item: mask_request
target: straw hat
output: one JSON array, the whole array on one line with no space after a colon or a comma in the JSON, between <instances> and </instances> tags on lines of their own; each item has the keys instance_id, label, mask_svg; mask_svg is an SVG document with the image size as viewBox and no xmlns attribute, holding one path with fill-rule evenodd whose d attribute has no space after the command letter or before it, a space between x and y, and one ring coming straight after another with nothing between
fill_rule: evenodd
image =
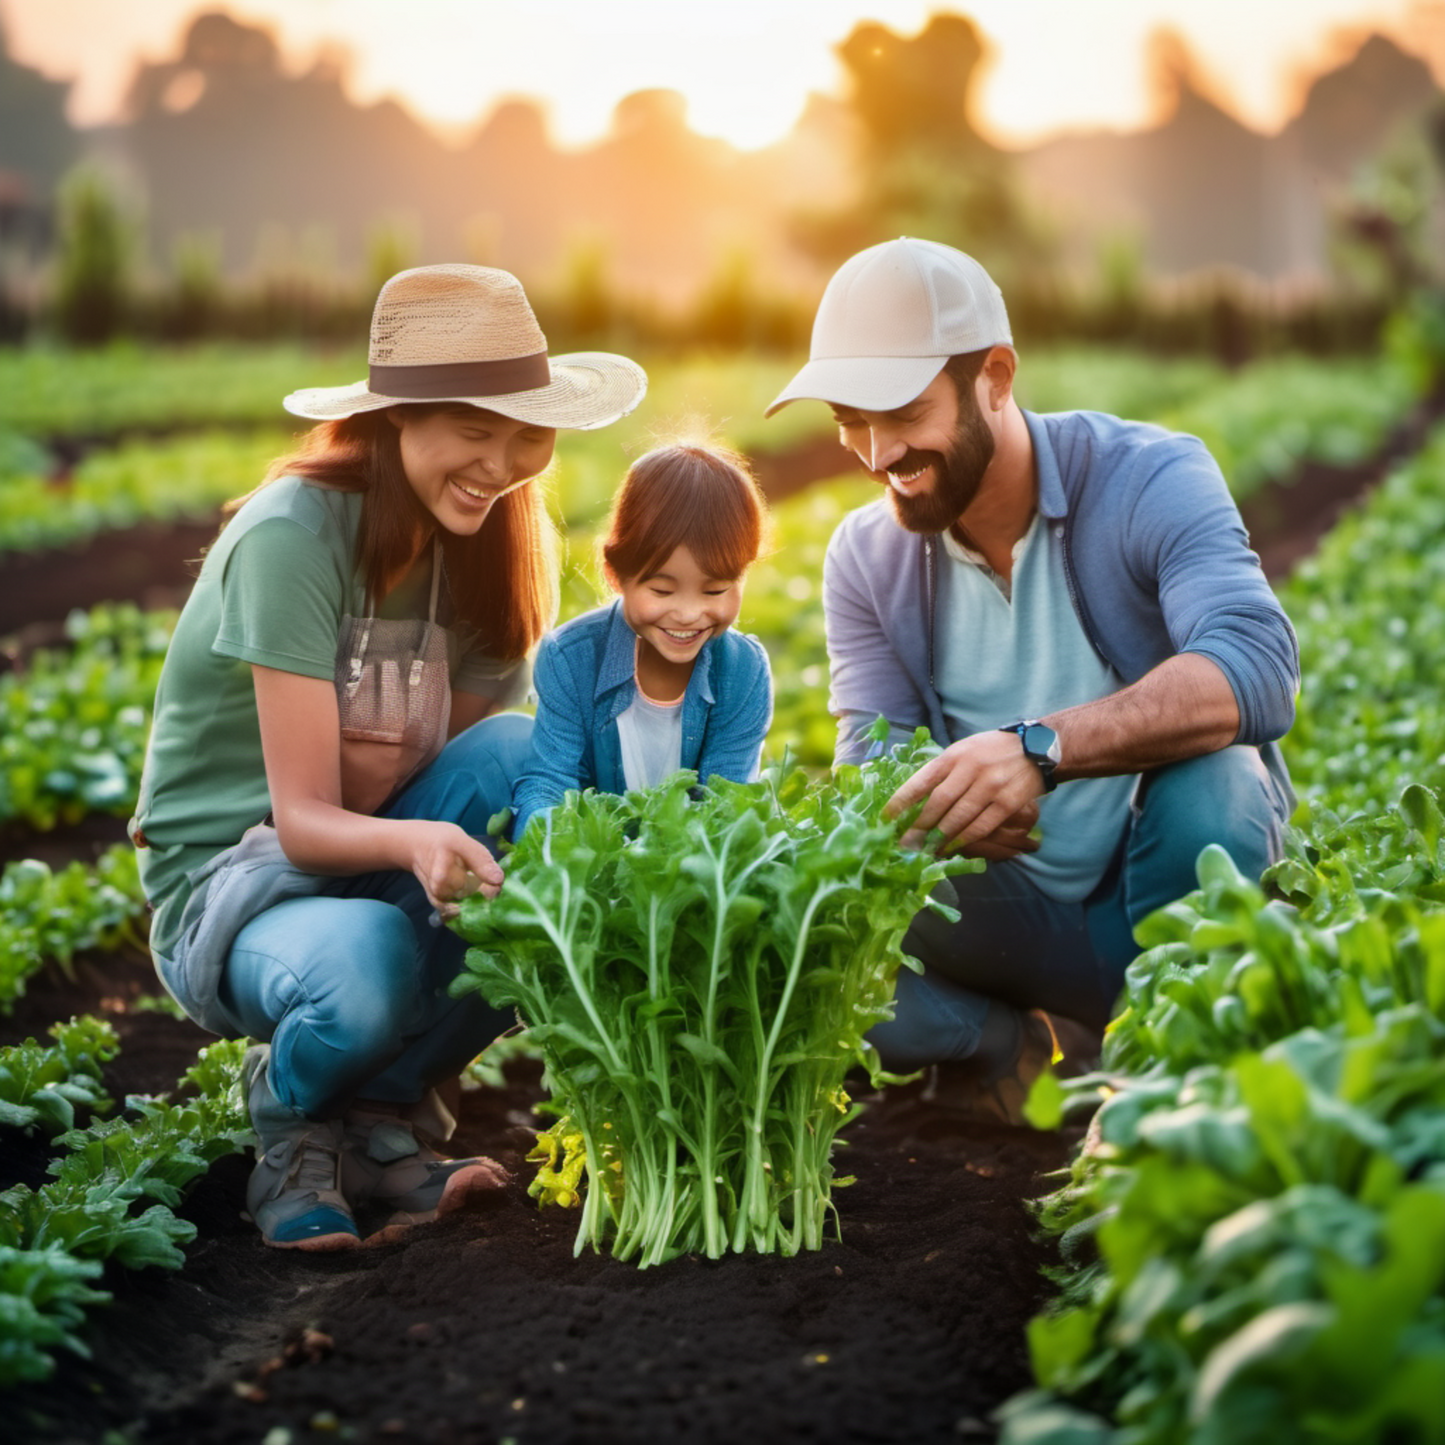
<instances>
[{"instance_id":1,"label":"straw hat","mask_svg":"<svg viewBox=\"0 0 1445 1445\"><path fill-rule=\"evenodd\" d=\"M378 297L370 327L369 379L346 386L304 389L286 396L283 405L293 414L313 420L332 420L408 402L450 401L482 407L530 425L589 430L608 425L636 408L648 386L645 371L628 358L605 352L576 352L548 359L547 343L518 280L506 271L464 264L444 264L404 270L386 282Z\"/></svg>"}]
</instances>

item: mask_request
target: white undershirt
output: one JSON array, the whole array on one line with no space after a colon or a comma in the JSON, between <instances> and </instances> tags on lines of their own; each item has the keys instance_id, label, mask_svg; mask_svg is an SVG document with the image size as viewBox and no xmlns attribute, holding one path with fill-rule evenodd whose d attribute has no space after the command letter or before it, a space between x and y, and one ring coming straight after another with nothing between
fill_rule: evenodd
<instances>
[{"instance_id":1,"label":"white undershirt","mask_svg":"<svg viewBox=\"0 0 1445 1445\"><path fill-rule=\"evenodd\" d=\"M982 557L945 532L938 587L938 692L954 739L1095 700L1119 690L1123 681L1092 647L1073 603L1063 555L1062 525L1036 515L1024 537L1014 547L1011 583L996 574ZM1098 883L1113 856L1127 820L1134 775L1070 780L1039 799L1042 846L1017 860L1048 895L1063 902L1085 898Z\"/></svg>"},{"instance_id":2,"label":"white undershirt","mask_svg":"<svg viewBox=\"0 0 1445 1445\"><path fill-rule=\"evenodd\" d=\"M658 702L646 696L639 684L635 684L633 701L617 718L624 780L628 789L639 789L656 785L680 767L683 697L667 702Z\"/></svg>"}]
</instances>

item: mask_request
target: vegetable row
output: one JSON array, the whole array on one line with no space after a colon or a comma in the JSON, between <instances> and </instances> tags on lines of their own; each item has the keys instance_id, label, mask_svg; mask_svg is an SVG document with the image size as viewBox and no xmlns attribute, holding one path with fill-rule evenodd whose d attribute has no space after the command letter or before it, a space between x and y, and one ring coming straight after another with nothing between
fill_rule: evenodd
<instances>
[{"instance_id":1,"label":"vegetable row","mask_svg":"<svg viewBox=\"0 0 1445 1445\"><path fill-rule=\"evenodd\" d=\"M24 994L27 980L51 961L68 970L77 954L89 951L111 951L127 945L144 950L145 944L139 922L145 914L145 899L140 886L135 851L127 842L108 849L92 866L77 860L56 871L35 858L8 863L0 877L0 1014L10 1012L16 1000Z\"/></svg>"},{"instance_id":2,"label":"vegetable row","mask_svg":"<svg viewBox=\"0 0 1445 1445\"><path fill-rule=\"evenodd\" d=\"M195 1237L195 1226L175 1214L185 1191L216 1159L244 1148L251 1138L238 1080L245 1040L224 1041L205 1048L177 1085L182 1097L131 1097L121 1117L72 1128L77 1106L96 1116L110 1109L100 1078L101 1066L118 1052L114 1029L93 1018L54 1026L55 1046L43 1049L33 1041L0 1050L0 1128L60 1130L48 1171L55 1178L34 1190L20 1183L0 1192L0 1387L50 1378L57 1348L88 1356L82 1330L87 1311L112 1297L96 1284L108 1260L132 1269L152 1265L174 1269L184 1265L183 1246Z\"/></svg>"},{"instance_id":3,"label":"vegetable row","mask_svg":"<svg viewBox=\"0 0 1445 1445\"><path fill-rule=\"evenodd\" d=\"M126 603L73 612L65 624L71 647L38 650L21 669L0 675L0 823L14 820L41 830L76 821L91 811L127 817L135 803L154 696L174 620L173 614L145 613Z\"/></svg>"},{"instance_id":4,"label":"vegetable row","mask_svg":"<svg viewBox=\"0 0 1445 1445\"><path fill-rule=\"evenodd\" d=\"M1039 1207L1061 1250L1060 1299L1029 1330L1038 1389L1010 1403L1002 1439L1012 1445L1300 1442L1445 1441L1445 1009L1445 848L1437 619L1445 607L1445 577L1430 559L1445 547L1445 437L1440 437L1337 530L1283 591L1305 654L1301 721L1286 742L1302 800L1284 859L1256 886L1216 849L1201 856L1198 891L1147 919L1097 1077L1045 1086L1032 1102L1039 1120L1093 1113L1084 1144L1065 1181Z\"/></svg>"},{"instance_id":5,"label":"vegetable row","mask_svg":"<svg viewBox=\"0 0 1445 1445\"><path fill-rule=\"evenodd\" d=\"M352 380L362 372L360 358L292 347L137 348L127 345L79 353L41 349L0 354L0 553L57 546L144 521L205 517L223 501L247 493L300 427L281 409L281 398L295 386ZM1373 455L1415 399L1420 380L1405 364L1386 358L1322 361L1301 357L1266 358L1235 374L1199 359L1165 359L1120 349L1068 348L1028 353L1019 372L1018 393L1025 406L1044 411L1087 405L1198 434L1217 456L1237 496L1246 497L1267 481L1287 481L1306 460L1349 465ZM639 412L601 433L573 433L561 449L550 481L557 515L571 529L599 520L628 461L662 440L721 437L746 454L776 453L830 436L831 422L821 405L797 405L766 421L762 412L794 370L790 361L699 354L651 361L649 397ZM50 439L76 437L100 444L62 480L51 480ZM839 473L852 469L839 452ZM186 435L155 440L165 430Z\"/></svg>"}]
</instances>

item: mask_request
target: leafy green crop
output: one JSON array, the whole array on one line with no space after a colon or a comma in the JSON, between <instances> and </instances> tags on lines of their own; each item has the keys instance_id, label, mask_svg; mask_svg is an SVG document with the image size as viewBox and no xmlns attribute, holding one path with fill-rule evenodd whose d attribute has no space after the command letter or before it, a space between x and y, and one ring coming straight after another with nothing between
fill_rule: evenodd
<instances>
[{"instance_id":1,"label":"leafy green crop","mask_svg":"<svg viewBox=\"0 0 1445 1445\"><path fill-rule=\"evenodd\" d=\"M214 515L222 502L249 492L258 484L271 460L291 448L291 432L275 429L239 434L211 431L163 441L128 441L85 457L68 481L57 484L36 473L0 476L0 552L50 548L79 541L105 531L179 519L204 519Z\"/></svg>"},{"instance_id":2,"label":"leafy green crop","mask_svg":"<svg viewBox=\"0 0 1445 1445\"><path fill-rule=\"evenodd\" d=\"M0 822L14 818L41 829L74 822L91 810L126 816L135 805L154 696L174 620L173 613L145 613L126 603L73 612L66 624L73 648L38 650L23 671L0 675Z\"/></svg>"},{"instance_id":3,"label":"leafy green crop","mask_svg":"<svg viewBox=\"0 0 1445 1445\"><path fill-rule=\"evenodd\" d=\"M179 1083L192 1096L177 1104L163 1097L127 1099L127 1116L63 1134L57 1143L69 1152L49 1166L56 1179L35 1191L19 1184L0 1194L0 1388L20 1381L46 1379L53 1370L52 1349L63 1346L85 1355L86 1347L78 1332L85 1310L111 1297L85 1283L99 1276L104 1260L135 1269L149 1265L178 1269L185 1261L180 1246L194 1238L195 1226L173 1214L187 1186L221 1156L237 1151L253 1140L238 1078L246 1040L226 1040L207 1047ZM157 1201L136 1212L138 1202Z\"/></svg>"},{"instance_id":4,"label":"leafy green crop","mask_svg":"<svg viewBox=\"0 0 1445 1445\"><path fill-rule=\"evenodd\" d=\"M1121 1011L1108 1029L1101 1073L1050 1087L1036 1103L1042 1115L1093 1108L1087 1143L1062 1185L1038 1206L1064 1260L1059 1301L1029 1327L1037 1390L1010 1402L1002 1438L1006 1445L1218 1445L1286 1440L1350 1444L1445 1441L1445 991L1445 814L1439 793L1445 724L1438 683L1445 574L1445 437L1439 436L1337 529L1284 590L1300 632L1305 675L1299 723L1285 745L1302 798L1284 857L1257 886L1216 849L1200 857L1198 890L1143 921Z\"/></svg>"},{"instance_id":5,"label":"leafy green crop","mask_svg":"<svg viewBox=\"0 0 1445 1445\"><path fill-rule=\"evenodd\" d=\"M278 425L287 422L281 399L296 387L350 383L366 373L364 354L295 345L264 346L229 344L160 347L124 342L100 348L25 347L0 350L0 425L33 437L114 435L150 429L230 425Z\"/></svg>"},{"instance_id":6,"label":"leafy green crop","mask_svg":"<svg viewBox=\"0 0 1445 1445\"><path fill-rule=\"evenodd\" d=\"M32 1038L20 1044L0 1048L0 1126L28 1129L43 1127L53 1134L73 1128L76 1106L102 1113L112 1104L102 1086L101 1067L118 1053L119 1041L112 1025L91 1016L53 1025L49 1031L56 1042L52 1047L41 1046Z\"/></svg>"},{"instance_id":7,"label":"leafy green crop","mask_svg":"<svg viewBox=\"0 0 1445 1445\"><path fill-rule=\"evenodd\" d=\"M77 952L90 949L109 950L128 944L143 949L143 936L136 927L145 914L145 898L140 886L135 851L128 843L110 848L93 866L76 861L56 873L39 860L27 859L7 864L0 879L0 1013L8 1013L16 999L24 993L26 980L50 960L67 968Z\"/></svg>"},{"instance_id":8,"label":"leafy green crop","mask_svg":"<svg viewBox=\"0 0 1445 1445\"><path fill-rule=\"evenodd\" d=\"M713 783L698 793L686 771L653 790L625 795L577 793L532 825L512 855L500 897L465 903L459 930L473 943L460 988L480 988L494 1005L516 1005L544 1059L557 1110L568 1121L553 1142L580 1134L588 1181L578 1241L648 1265L689 1250L716 1257L728 1250L793 1253L820 1245L834 1177L830 1157L836 1130L851 1114L843 1080L850 1066L870 1061L863 1034L889 1010L904 930L921 905L951 911L928 895L946 875L982 865L899 848L900 823L881 819L883 803L930 752L922 731L910 744L863 768L841 767L830 783L811 782L801 769L774 769L756 784Z\"/></svg>"}]
</instances>

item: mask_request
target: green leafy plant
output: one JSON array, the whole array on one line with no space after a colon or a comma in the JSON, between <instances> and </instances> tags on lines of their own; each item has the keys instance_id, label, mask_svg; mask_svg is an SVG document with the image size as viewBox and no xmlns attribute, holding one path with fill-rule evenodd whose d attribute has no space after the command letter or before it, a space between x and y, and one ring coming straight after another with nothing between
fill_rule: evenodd
<instances>
[{"instance_id":1,"label":"green leafy plant","mask_svg":"<svg viewBox=\"0 0 1445 1445\"><path fill-rule=\"evenodd\" d=\"M40 472L0 475L0 552L52 548L81 541L100 533L150 523L212 518L223 501L246 494L258 484L271 460L289 449L292 440L286 431L259 430L243 433L212 431L162 441L128 440L115 447L98 450L83 459L64 483L53 482Z\"/></svg>"},{"instance_id":2,"label":"green leafy plant","mask_svg":"<svg viewBox=\"0 0 1445 1445\"><path fill-rule=\"evenodd\" d=\"M480 988L494 1005L515 1005L545 1061L554 1107L566 1119L549 1157L567 1175L568 1136L580 1136L587 1181L578 1240L647 1266L688 1250L716 1257L729 1250L791 1253L820 1246L835 1182L830 1156L837 1130L853 1113L843 1084L851 1066L875 1063L863 1035L888 1012L904 933L920 906L953 912L929 894L947 875L982 865L898 847L901 822L882 819L883 804L931 752L922 731L911 743L865 767L844 767L827 783L812 782L801 769L777 768L753 785L714 781L701 791L686 771L653 790L625 795L575 794L532 825L509 859L507 883L497 899L464 904L459 930L473 943L460 988Z\"/></svg>"},{"instance_id":3,"label":"green leafy plant","mask_svg":"<svg viewBox=\"0 0 1445 1445\"><path fill-rule=\"evenodd\" d=\"M1300 632L1305 677L1299 723L1285 745L1302 798L1282 860L1256 885L1216 849L1200 857L1198 890L1146 919L1098 1075L1056 1084L1045 1102L1056 1118L1078 1107L1093 1112L1085 1145L1058 1188L1039 1202L1039 1218L1060 1245L1059 1299L1029 1327L1037 1389L1008 1404L1002 1437L1006 1445L1218 1445L1267 1441L1374 1442L1445 1441L1445 994L1445 814L1439 795L1445 722L1437 683L1445 533L1445 446L1439 436L1338 527L1284 591Z\"/></svg>"},{"instance_id":4,"label":"green leafy plant","mask_svg":"<svg viewBox=\"0 0 1445 1445\"><path fill-rule=\"evenodd\" d=\"M76 861L57 872L39 860L26 859L7 864L0 878L0 1013L9 1012L30 977L51 960L67 970L76 954L84 950L110 950L127 945L143 949L143 932L137 930L145 915L145 898L140 886L135 851L126 843L110 848L93 866Z\"/></svg>"},{"instance_id":5,"label":"green leafy plant","mask_svg":"<svg viewBox=\"0 0 1445 1445\"><path fill-rule=\"evenodd\" d=\"M43 1127L53 1134L74 1127L76 1106L99 1112L110 1109L111 1101L105 1093L101 1077L102 1065L116 1056L120 1045L113 1026L91 1016L53 1025L49 1031L56 1042L52 1047L41 1046L34 1038L0 1049L0 1126L28 1129Z\"/></svg>"},{"instance_id":6,"label":"green leafy plant","mask_svg":"<svg viewBox=\"0 0 1445 1445\"><path fill-rule=\"evenodd\" d=\"M36 651L24 670L0 675L0 822L15 818L41 830L75 822L92 810L125 816L134 808L156 688L175 615L143 612L128 603L74 612L66 621L72 648Z\"/></svg>"},{"instance_id":7,"label":"green leafy plant","mask_svg":"<svg viewBox=\"0 0 1445 1445\"><path fill-rule=\"evenodd\" d=\"M180 1248L195 1236L195 1226L175 1215L185 1188L219 1158L253 1141L240 1086L240 1067L246 1040L226 1040L205 1048L178 1084L187 1096L174 1104L167 1097L127 1099L126 1116L62 1134L56 1143L68 1153L49 1164L56 1178L36 1191L18 1184L0 1194L0 1386L48 1378L54 1369L53 1349L62 1347L86 1354L79 1331L86 1310L111 1298L86 1282L98 1277L106 1260L132 1269L152 1265L178 1269L185 1261ZM65 1028L110 1042L115 1040L107 1025L84 1019Z\"/></svg>"}]
</instances>

